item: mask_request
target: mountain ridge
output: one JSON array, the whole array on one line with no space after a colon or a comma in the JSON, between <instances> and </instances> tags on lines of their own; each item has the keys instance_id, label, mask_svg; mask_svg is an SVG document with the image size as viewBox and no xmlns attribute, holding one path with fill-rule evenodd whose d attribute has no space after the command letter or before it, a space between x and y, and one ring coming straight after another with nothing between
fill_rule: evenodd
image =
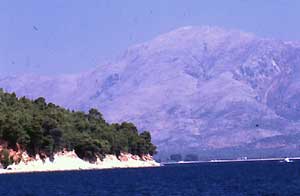
<instances>
[{"instance_id":1,"label":"mountain ridge","mask_svg":"<svg viewBox=\"0 0 300 196\"><path fill-rule=\"evenodd\" d=\"M227 30L216 27L189 27L181 28L159 36L147 42L130 47L122 56L112 63L96 67L95 69L72 77L61 77L41 79L30 77L0 80L0 85L9 91L16 91L18 96L26 96L33 98L44 96L51 102L73 109L87 110L92 107L98 108L108 120L118 122L128 120L134 122L139 128L152 131L154 141L158 146L161 154L194 152L199 154L203 151L246 146L257 142L262 139L297 134L299 130L300 98L299 78L300 72L300 48L297 42L289 42L271 39L260 38L250 33L245 33L235 30ZM297 147L286 144L284 148L294 152Z\"/></svg>"}]
</instances>

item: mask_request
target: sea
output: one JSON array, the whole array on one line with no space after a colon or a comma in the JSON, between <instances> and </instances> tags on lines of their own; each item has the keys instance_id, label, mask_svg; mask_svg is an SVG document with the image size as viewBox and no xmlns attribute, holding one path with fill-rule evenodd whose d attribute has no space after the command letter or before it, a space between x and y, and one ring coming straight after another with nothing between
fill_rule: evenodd
<instances>
[{"instance_id":1,"label":"sea","mask_svg":"<svg viewBox=\"0 0 300 196\"><path fill-rule=\"evenodd\" d=\"M0 175L0 196L120 196L165 196L169 195L174 196L223 196L294 196L300 195L300 162L296 161L292 163L284 163L277 161L261 161L259 162L248 162L214 163L181 164L165 166L158 168L120 169L85 171L32 173L24 174L8 174Z\"/></svg>"}]
</instances>

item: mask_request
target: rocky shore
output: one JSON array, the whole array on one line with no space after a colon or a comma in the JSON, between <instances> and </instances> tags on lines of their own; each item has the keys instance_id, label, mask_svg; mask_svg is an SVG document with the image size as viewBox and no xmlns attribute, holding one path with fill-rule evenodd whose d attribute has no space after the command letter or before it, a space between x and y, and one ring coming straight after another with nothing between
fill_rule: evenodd
<instances>
[{"instance_id":1,"label":"rocky shore","mask_svg":"<svg viewBox=\"0 0 300 196\"><path fill-rule=\"evenodd\" d=\"M106 155L102 161L98 158L96 162L92 163L83 160L78 157L74 151L66 151L54 154L54 159L52 162L49 158L41 159L39 155L34 158L28 156L26 152L21 153L21 159L19 163L14 163L10 165L5 169L0 169L0 174L7 173L17 173L36 172L59 171L82 170L112 169L113 168L128 168L151 167L156 167L161 166L149 155L139 156L126 153L123 153L118 157L114 155Z\"/></svg>"}]
</instances>

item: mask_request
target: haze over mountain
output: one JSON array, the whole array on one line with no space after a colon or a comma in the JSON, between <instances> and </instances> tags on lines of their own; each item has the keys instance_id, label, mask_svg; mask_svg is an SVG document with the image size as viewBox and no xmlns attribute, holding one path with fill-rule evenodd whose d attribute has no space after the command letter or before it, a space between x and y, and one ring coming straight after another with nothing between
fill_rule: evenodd
<instances>
[{"instance_id":1,"label":"haze over mountain","mask_svg":"<svg viewBox=\"0 0 300 196\"><path fill-rule=\"evenodd\" d=\"M227 30L216 27L184 27L157 37L152 40L129 48L122 57L109 64L99 66L91 71L75 75L65 75L53 77L30 75L21 75L4 77L0 78L0 86L9 92L16 92L18 96L24 96L32 98L43 96L49 101L73 109L87 110L92 107L99 108L106 119L113 122L132 121L141 129L150 130L161 156L173 153L194 153L204 156L220 157L225 156L253 156L300 155L300 99L300 42L287 42L276 40L259 38L252 34L233 30Z\"/></svg>"}]
</instances>

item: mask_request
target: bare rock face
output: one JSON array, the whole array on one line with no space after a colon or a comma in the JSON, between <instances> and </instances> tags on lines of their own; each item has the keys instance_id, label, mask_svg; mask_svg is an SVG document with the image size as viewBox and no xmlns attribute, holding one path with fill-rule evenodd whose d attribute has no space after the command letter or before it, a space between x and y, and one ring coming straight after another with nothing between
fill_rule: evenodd
<instances>
[{"instance_id":1,"label":"bare rock face","mask_svg":"<svg viewBox=\"0 0 300 196\"><path fill-rule=\"evenodd\" d=\"M252 34L212 27L184 27L162 35L150 41L129 48L124 55L111 64L99 66L92 71L72 76L58 76L54 78L29 75L1 78L0 86L10 92L15 91L18 96L26 96L32 98L44 96L50 101L74 109L86 110L91 107L99 108L105 118L112 122L131 121L137 124L140 129L150 130L161 156L173 153L194 153L205 156L209 154L215 157L247 155L260 156L274 156L278 153L300 155L299 142L292 138L300 138L300 47L299 42L286 42L275 40L259 38Z\"/></svg>"}]
</instances>

